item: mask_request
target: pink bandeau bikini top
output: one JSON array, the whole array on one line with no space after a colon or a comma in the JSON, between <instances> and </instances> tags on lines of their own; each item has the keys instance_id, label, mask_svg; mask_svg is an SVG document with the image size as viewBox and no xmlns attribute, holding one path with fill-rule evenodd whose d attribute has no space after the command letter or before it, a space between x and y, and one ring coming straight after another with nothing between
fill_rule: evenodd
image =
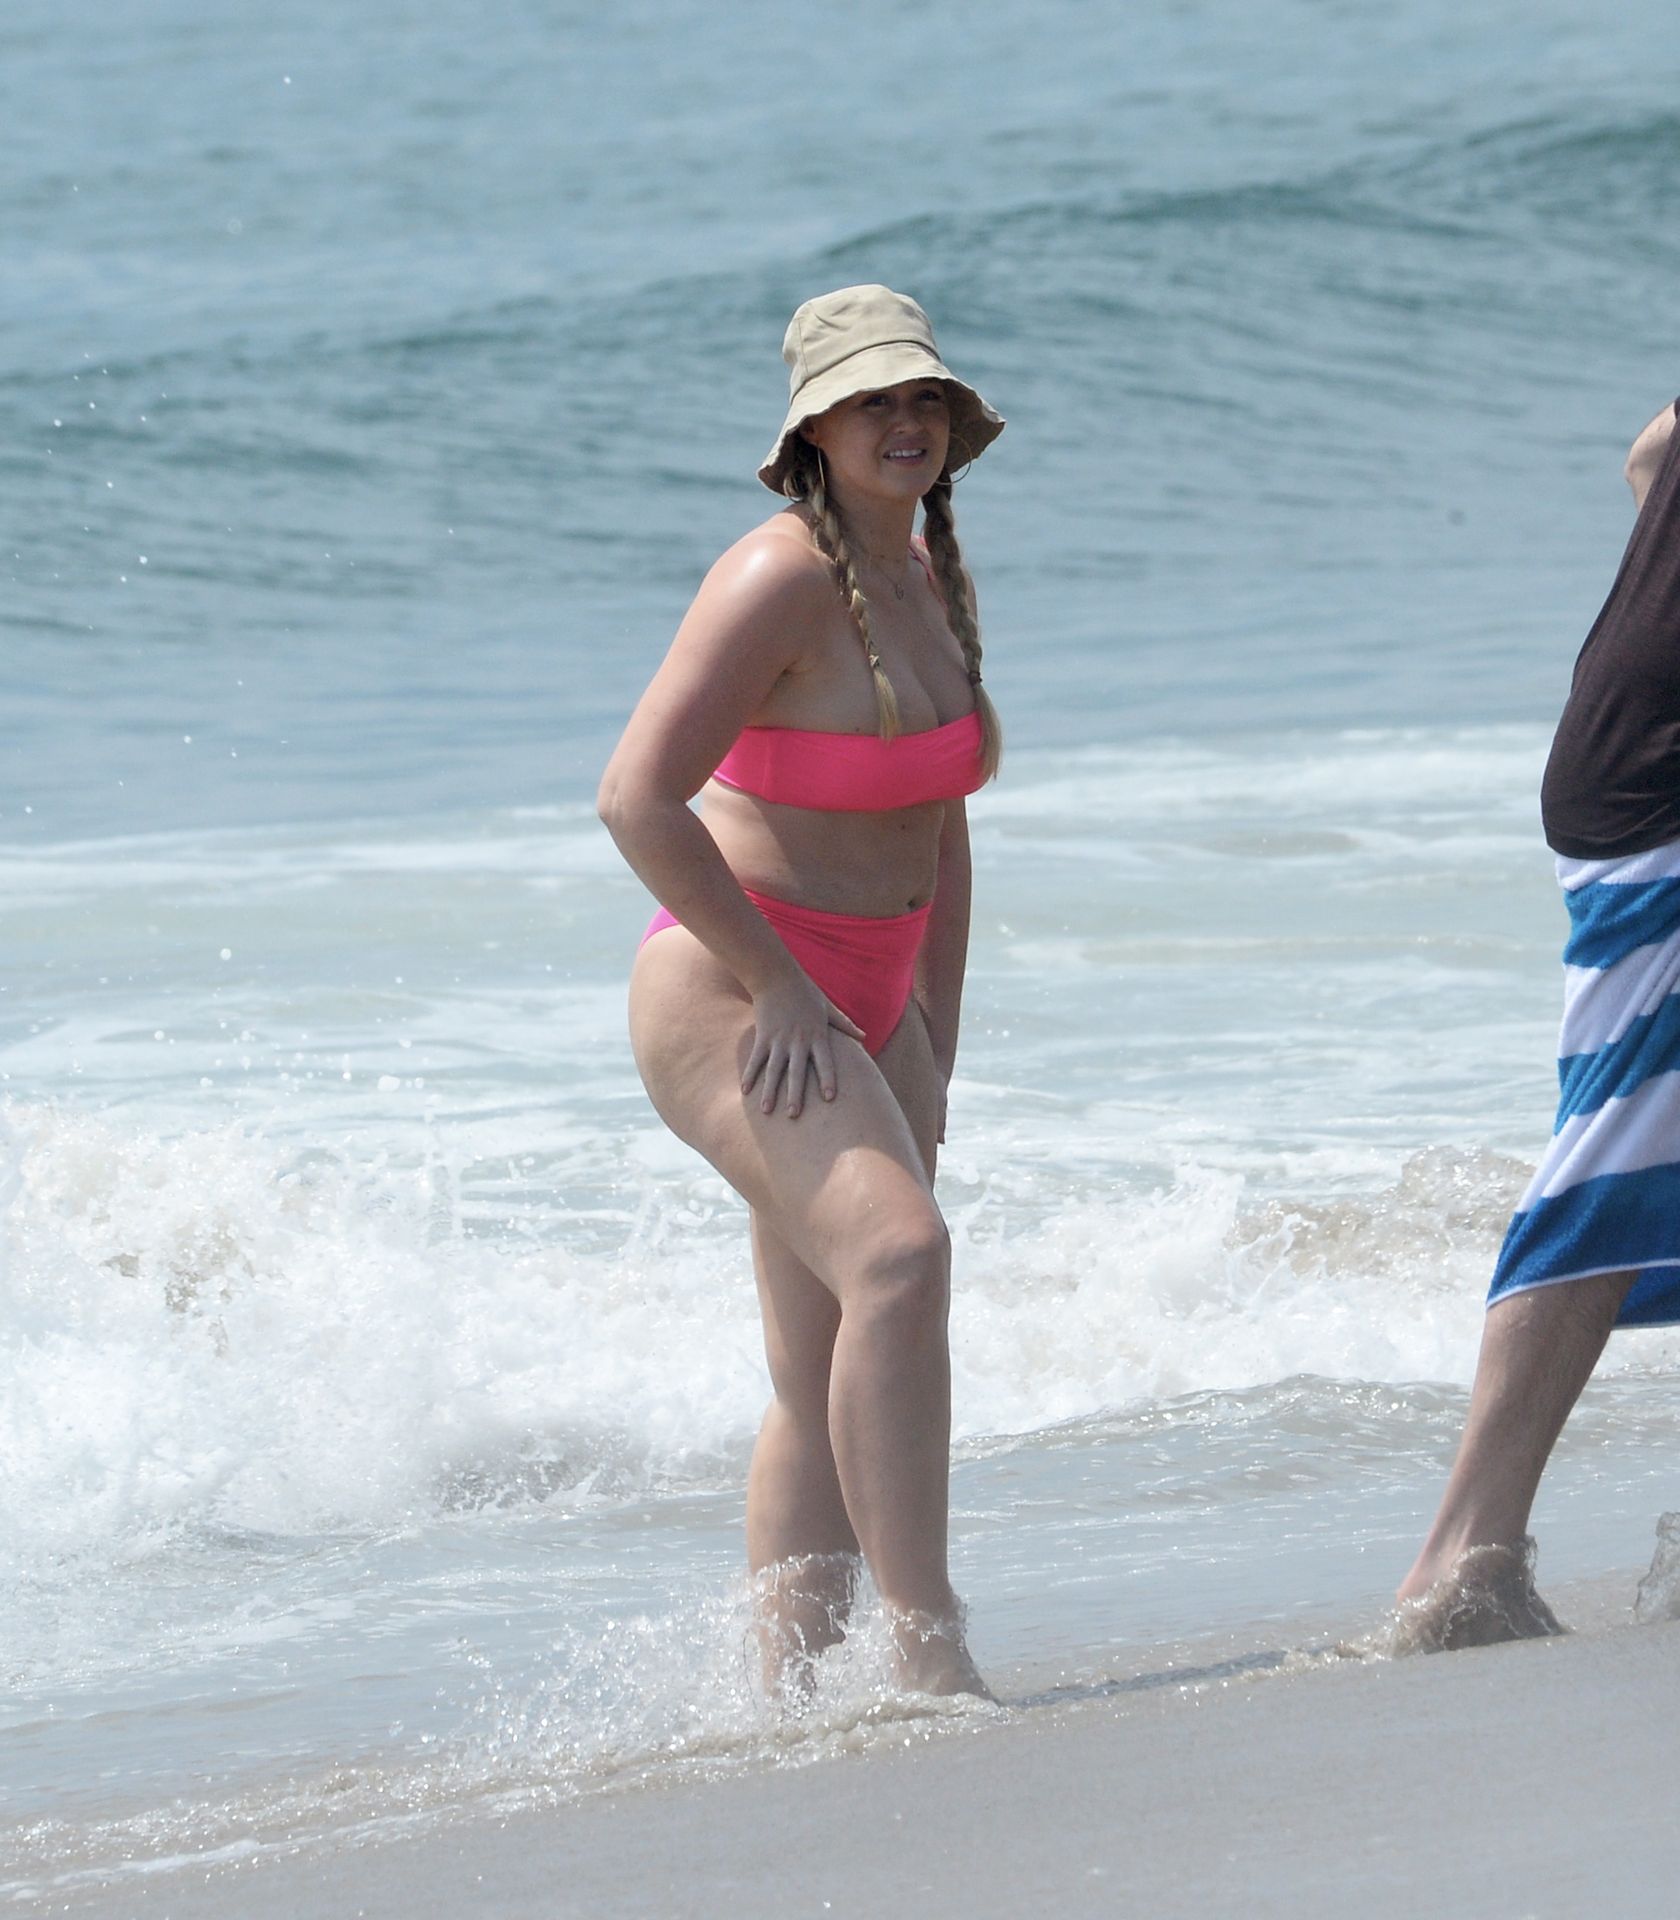
<instances>
[{"instance_id":1,"label":"pink bandeau bikini top","mask_svg":"<svg viewBox=\"0 0 1680 1920\"><path fill-rule=\"evenodd\" d=\"M979 715L973 712L942 725L884 741L878 735L770 727L745 727L713 775L720 783L775 803L818 810L883 811L967 796L984 784Z\"/></svg>"},{"instance_id":2,"label":"pink bandeau bikini top","mask_svg":"<svg viewBox=\"0 0 1680 1920\"><path fill-rule=\"evenodd\" d=\"M971 713L943 725L885 741L877 735L769 727L746 727L712 775L721 783L775 803L828 811L883 811L967 796L984 784L979 714ZM922 540L911 542L911 555L920 563L937 595L940 590Z\"/></svg>"}]
</instances>

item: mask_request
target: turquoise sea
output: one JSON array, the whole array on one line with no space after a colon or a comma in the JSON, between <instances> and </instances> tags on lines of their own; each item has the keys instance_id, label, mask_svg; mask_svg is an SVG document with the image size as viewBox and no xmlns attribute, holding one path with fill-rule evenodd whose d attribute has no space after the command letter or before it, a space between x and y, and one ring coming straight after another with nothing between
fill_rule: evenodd
<instances>
[{"instance_id":1,"label":"turquoise sea","mask_svg":"<svg viewBox=\"0 0 1680 1920\"><path fill-rule=\"evenodd\" d=\"M1680 383L1670 321L1680 149L1672 17L1653 3L1199 0L1150 9L862 4L839 10L374 0L365 7L14 0L0 21L5 249L0 355L0 1890L17 1906L176 1861L737 1767L809 1763L921 1724L890 1704L868 1623L797 1725L770 1716L745 1677L741 1486L766 1387L739 1206L646 1108L623 1035L623 979L649 905L592 816L599 767L710 559L772 506L752 474L782 411L785 319L812 292L880 278L924 301L948 356L1011 420L957 497L1009 744L1003 779L972 803L977 896L967 1025L941 1187L957 1242L955 1556L977 1655L1007 1700L1126 1677L1162 1642L1241 1629L1304 1645L1323 1620L1377 1619L1430 1511L1458 1428L1493 1248L1549 1127L1562 922L1536 812L1549 729L1631 523L1622 454ZM1680 1435L1672 1335L1619 1336L1541 1496L1543 1577L1642 1563Z\"/></svg>"}]
</instances>

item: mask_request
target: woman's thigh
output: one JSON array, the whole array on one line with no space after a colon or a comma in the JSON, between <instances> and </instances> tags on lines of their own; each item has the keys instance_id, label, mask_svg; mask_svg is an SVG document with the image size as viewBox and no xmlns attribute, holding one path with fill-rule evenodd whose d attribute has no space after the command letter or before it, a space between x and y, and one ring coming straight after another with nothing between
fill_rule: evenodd
<instances>
[{"instance_id":1,"label":"woman's thigh","mask_svg":"<svg viewBox=\"0 0 1680 1920\"><path fill-rule=\"evenodd\" d=\"M927 1177L931 1183L935 1171L942 1091L926 1022L918 1003L912 998L888 1042L875 1057L875 1064L897 1101L916 1142Z\"/></svg>"},{"instance_id":2,"label":"woman's thigh","mask_svg":"<svg viewBox=\"0 0 1680 1920\"><path fill-rule=\"evenodd\" d=\"M665 1123L711 1163L823 1284L835 1291L841 1275L878 1245L894 1250L943 1235L921 1141L885 1072L848 1036L832 1033L838 1090L832 1103L812 1096L798 1117L762 1112L757 1097L740 1089L754 1031L750 999L734 978L685 928L671 927L655 935L639 953L631 984L631 1037L645 1086ZM901 1065L893 1051L914 1046L896 1033L880 1057L914 1090L920 1083L912 1054Z\"/></svg>"}]
</instances>

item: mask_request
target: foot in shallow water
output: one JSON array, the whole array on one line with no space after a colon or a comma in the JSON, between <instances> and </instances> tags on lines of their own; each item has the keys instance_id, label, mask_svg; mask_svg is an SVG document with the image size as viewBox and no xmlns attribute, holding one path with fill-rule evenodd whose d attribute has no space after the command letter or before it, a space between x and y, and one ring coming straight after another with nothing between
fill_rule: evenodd
<instances>
[{"instance_id":1,"label":"foot in shallow water","mask_svg":"<svg viewBox=\"0 0 1680 1920\"><path fill-rule=\"evenodd\" d=\"M925 1614L905 1611L891 1612L890 1621L900 1684L910 1690L938 1696L973 1695L990 1702L996 1699L981 1677L967 1649L960 1607L955 1616L941 1619Z\"/></svg>"},{"instance_id":2,"label":"foot in shallow water","mask_svg":"<svg viewBox=\"0 0 1680 1920\"><path fill-rule=\"evenodd\" d=\"M816 1690L816 1663L822 1652L844 1640L862 1564L854 1553L800 1555L759 1569L752 1578L761 1679L766 1698L796 1712L808 1706Z\"/></svg>"},{"instance_id":3,"label":"foot in shallow water","mask_svg":"<svg viewBox=\"0 0 1680 1920\"><path fill-rule=\"evenodd\" d=\"M1657 1542L1650 1567L1638 1586L1634 1611L1636 1620L1643 1624L1680 1620L1680 1513L1671 1512L1661 1515L1657 1524Z\"/></svg>"},{"instance_id":4,"label":"foot in shallow water","mask_svg":"<svg viewBox=\"0 0 1680 1920\"><path fill-rule=\"evenodd\" d=\"M1517 1547L1487 1545L1474 1547L1462 1554L1446 1575L1419 1597L1402 1603L1395 1613L1390 1651L1397 1655L1455 1650L1567 1632L1534 1586L1535 1541L1529 1536Z\"/></svg>"}]
</instances>

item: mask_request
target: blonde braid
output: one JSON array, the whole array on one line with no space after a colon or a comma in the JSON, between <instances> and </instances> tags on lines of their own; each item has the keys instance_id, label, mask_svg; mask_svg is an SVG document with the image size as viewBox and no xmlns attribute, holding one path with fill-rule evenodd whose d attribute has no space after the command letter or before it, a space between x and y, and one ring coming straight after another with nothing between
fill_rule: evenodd
<instances>
[{"instance_id":1,"label":"blonde braid","mask_svg":"<svg viewBox=\"0 0 1680 1920\"><path fill-rule=\"evenodd\" d=\"M805 500L812 512L812 532L819 549L834 568L838 586L861 636L877 699L879 737L889 741L898 737L902 728L897 698L872 638L868 607L838 514L828 497L822 464L814 449L802 446L787 488L792 498Z\"/></svg>"},{"instance_id":2,"label":"blonde braid","mask_svg":"<svg viewBox=\"0 0 1680 1920\"><path fill-rule=\"evenodd\" d=\"M944 600L947 621L964 654L982 728L982 762L987 778L995 777L1001 760L1002 738L1000 718L981 681L982 650L973 584L962 558L954 527L951 476L945 472L924 497L924 539Z\"/></svg>"}]
</instances>

